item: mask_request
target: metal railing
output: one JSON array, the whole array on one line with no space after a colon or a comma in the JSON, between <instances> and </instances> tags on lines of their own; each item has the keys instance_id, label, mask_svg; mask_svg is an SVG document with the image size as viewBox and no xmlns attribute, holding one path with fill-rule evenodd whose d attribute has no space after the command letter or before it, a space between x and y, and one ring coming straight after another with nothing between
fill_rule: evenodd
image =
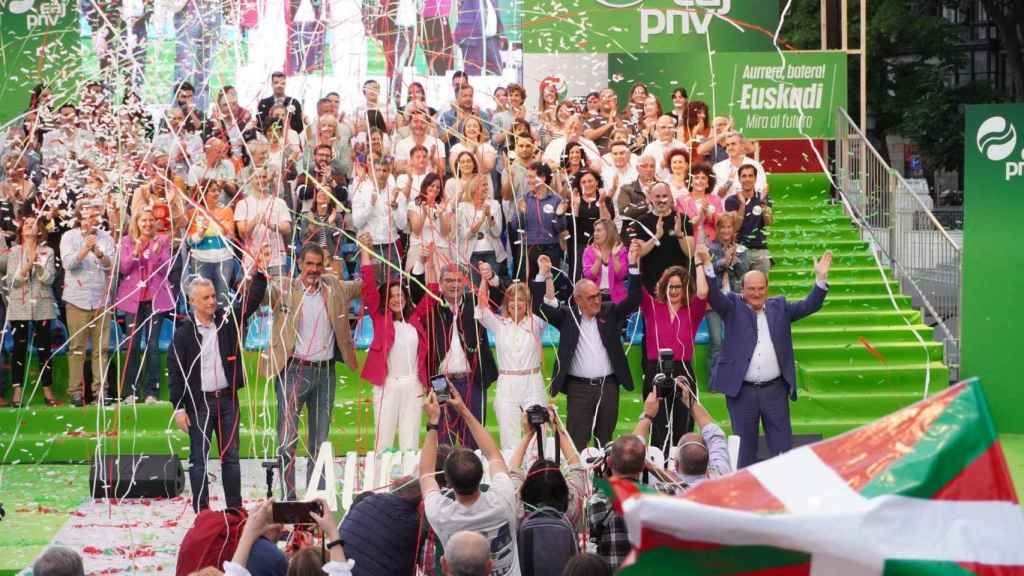
<instances>
[{"instance_id":1,"label":"metal railing","mask_svg":"<svg viewBox=\"0 0 1024 576\"><path fill-rule=\"evenodd\" d=\"M862 239L873 244L882 262L926 313L926 323L935 326L944 344L945 360L955 375L959 366L961 282L961 248L932 212L899 174L887 165L844 109L838 108L837 113L834 170L834 181L847 209L860 229Z\"/></svg>"}]
</instances>

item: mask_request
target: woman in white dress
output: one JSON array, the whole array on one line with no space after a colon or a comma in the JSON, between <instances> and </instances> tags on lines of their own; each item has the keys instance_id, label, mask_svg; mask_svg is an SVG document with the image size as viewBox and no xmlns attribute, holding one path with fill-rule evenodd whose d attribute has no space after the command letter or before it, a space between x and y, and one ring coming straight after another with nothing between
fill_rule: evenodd
<instances>
[{"instance_id":1,"label":"woman in white dress","mask_svg":"<svg viewBox=\"0 0 1024 576\"><path fill-rule=\"evenodd\" d=\"M517 448L521 437L521 413L532 405L548 405L541 368L542 350L541 338L546 325L540 317L532 313L530 290L525 283L514 283L506 289L504 297L504 312L500 316L493 313L489 306L490 271L485 268L481 279L476 310L479 322L493 334L499 371L494 406L499 425L501 450Z\"/></svg>"}]
</instances>

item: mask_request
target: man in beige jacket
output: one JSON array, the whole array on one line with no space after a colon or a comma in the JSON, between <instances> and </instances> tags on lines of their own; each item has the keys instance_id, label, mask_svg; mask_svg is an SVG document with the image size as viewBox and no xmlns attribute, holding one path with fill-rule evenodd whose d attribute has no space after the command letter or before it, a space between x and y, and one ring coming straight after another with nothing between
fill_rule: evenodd
<instances>
[{"instance_id":1,"label":"man in beige jacket","mask_svg":"<svg viewBox=\"0 0 1024 576\"><path fill-rule=\"evenodd\" d=\"M362 281L340 281L336 276L324 274L327 255L319 245L308 243L301 248L297 257L300 274L298 278L277 278L268 292L269 304L274 313L270 345L260 364L262 377L276 377L278 452L287 500L295 500L295 454L298 441L298 419L304 406L308 406L307 439L307 481L321 443L327 441L336 389L336 361L344 362L354 373L359 373L349 321L351 299L359 296Z\"/></svg>"}]
</instances>

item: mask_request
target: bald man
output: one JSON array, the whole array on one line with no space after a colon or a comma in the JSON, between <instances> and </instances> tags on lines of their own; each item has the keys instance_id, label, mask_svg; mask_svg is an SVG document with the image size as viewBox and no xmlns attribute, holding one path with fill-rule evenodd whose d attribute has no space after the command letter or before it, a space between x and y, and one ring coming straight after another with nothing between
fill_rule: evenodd
<instances>
[{"instance_id":1,"label":"bald man","mask_svg":"<svg viewBox=\"0 0 1024 576\"><path fill-rule=\"evenodd\" d=\"M792 436L788 399L796 400L796 379L791 324L818 311L823 305L828 290L827 279L833 256L828 250L814 265L816 280L809 295L802 301L789 302L782 296L767 298L768 278L762 271L751 270L743 276L741 294L723 293L715 275L708 250L702 245L696 252L697 260L703 265L709 286L708 300L711 306L723 319L726 336L716 364L712 369L710 388L725 394L734 433L741 437L738 465L741 468L756 462L759 426L763 421L767 444L773 456L791 449Z\"/></svg>"},{"instance_id":2,"label":"bald man","mask_svg":"<svg viewBox=\"0 0 1024 576\"><path fill-rule=\"evenodd\" d=\"M490 545L487 539L479 533L470 531L460 531L451 536L445 546L445 552L441 560L442 570L445 576L486 576L491 573L492 562L490 555Z\"/></svg>"},{"instance_id":3,"label":"bald man","mask_svg":"<svg viewBox=\"0 0 1024 576\"><path fill-rule=\"evenodd\" d=\"M602 303L599 287L593 282L585 279L576 283L572 306L560 305L556 298L551 273L552 263L545 254L538 258L539 275L532 284L534 312L558 329L560 337L550 394L564 393L567 397L567 429L577 449L582 451L594 437L596 446L602 447L610 440L617 422L620 386L631 391L634 387L627 360L621 341L621 332L630 314L638 309L641 299L640 271L638 265L641 241L633 240L628 251L629 279L627 298L616 304Z\"/></svg>"}]
</instances>

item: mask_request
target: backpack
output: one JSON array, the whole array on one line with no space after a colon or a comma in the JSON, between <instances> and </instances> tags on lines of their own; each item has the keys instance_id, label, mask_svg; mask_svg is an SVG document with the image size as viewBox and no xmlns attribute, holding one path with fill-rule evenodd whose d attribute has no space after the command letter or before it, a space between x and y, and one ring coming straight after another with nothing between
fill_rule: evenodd
<instances>
[{"instance_id":1,"label":"backpack","mask_svg":"<svg viewBox=\"0 0 1024 576\"><path fill-rule=\"evenodd\" d=\"M186 576L205 567L213 567L220 571L225 561L231 560L239 541L247 516L244 510L231 509L220 511L204 509L197 515L192 527L188 531L180 544L176 568L175 576Z\"/></svg>"},{"instance_id":2,"label":"backpack","mask_svg":"<svg viewBox=\"0 0 1024 576\"><path fill-rule=\"evenodd\" d=\"M520 524L517 534L520 569L522 576L560 576L567 561L578 553L578 538L576 530L563 513L551 507L543 507L528 515Z\"/></svg>"}]
</instances>

